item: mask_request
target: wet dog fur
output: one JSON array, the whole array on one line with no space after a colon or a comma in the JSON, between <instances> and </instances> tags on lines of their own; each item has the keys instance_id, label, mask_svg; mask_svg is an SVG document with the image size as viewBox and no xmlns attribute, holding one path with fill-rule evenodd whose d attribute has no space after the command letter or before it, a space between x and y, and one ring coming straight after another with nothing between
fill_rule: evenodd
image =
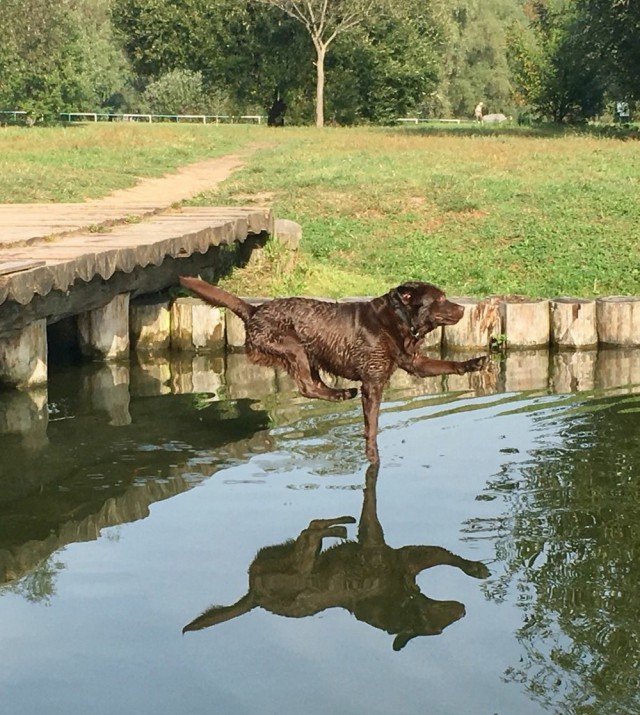
<instances>
[{"instance_id":1,"label":"wet dog fur","mask_svg":"<svg viewBox=\"0 0 640 715\"><path fill-rule=\"evenodd\" d=\"M218 287L194 277L180 277L181 284L210 304L228 308L243 320L246 330L246 354L252 362L265 366L281 368L290 374L303 396L340 402L357 396L356 388L337 389L329 387L321 379L320 370L361 383L367 459L374 464L379 462L377 439L379 410L384 387L395 370L399 368L414 376L425 377L479 371L486 366L489 357L483 356L463 361L436 360L423 355L421 346L426 335L437 327L456 324L465 312L463 307L448 300L442 290L432 284L414 281L405 283L376 298L361 301L335 302L298 297L274 299L259 305L253 305Z\"/></svg>"}]
</instances>

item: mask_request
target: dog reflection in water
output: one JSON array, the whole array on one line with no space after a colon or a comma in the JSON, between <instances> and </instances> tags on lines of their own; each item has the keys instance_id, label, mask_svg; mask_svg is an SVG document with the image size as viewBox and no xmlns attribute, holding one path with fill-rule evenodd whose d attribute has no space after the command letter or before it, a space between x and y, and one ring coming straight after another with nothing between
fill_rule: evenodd
<instances>
[{"instance_id":1,"label":"dog reflection in water","mask_svg":"<svg viewBox=\"0 0 640 715\"><path fill-rule=\"evenodd\" d=\"M278 615L296 618L314 615L329 608L340 607L350 612L358 619L395 636L393 648L400 651L410 639L420 636L440 634L445 628L465 615L464 605L455 601L436 601L422 594L416 583L416 576L423 570L439 565L454 566L473 578L486 578L490 572L482 562L466 560L438 546L406 546L395 549L387 545L377 515L376 492L377 464L368 468L357 541L345 541L322 551L323 538L332 537L347 539L346 524L356 523L350 516L313 520L295 540L261 549L249 568L249 592L232 605L212 607L186 626L182 632L199 630L225 622L259 607Z\"/></svg>"}]
</instances>

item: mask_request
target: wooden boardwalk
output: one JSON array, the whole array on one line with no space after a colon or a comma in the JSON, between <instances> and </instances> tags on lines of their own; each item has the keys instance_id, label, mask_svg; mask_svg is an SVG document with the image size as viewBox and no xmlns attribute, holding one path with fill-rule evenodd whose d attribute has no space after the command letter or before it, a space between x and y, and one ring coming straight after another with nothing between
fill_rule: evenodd
<instances>
[{"instance_id":1,"label":"wooden boardwalk","mask_svg":"<svg viewBox=\"0 0 640 715\"><path fill-rule=\"evenodd\" d=\"M20 245L0 244L0 339L14 335L31 322L43 318L53 321L62 316L75 314L104 304L118 293L129 292L132 296L156 292L176 284L179 272L194 272L201 268L215 267L216 257L212 249L225 245L244 242L250 237L273 232L273 217L269 208L234 208L192 207L157 213L139 222L117 224L99 231L85 230Z\"/></svg>"},{"instance_id":2,"label":"wooden boardwalk","mask_svg":"<svg viewBox=\"0 0 640 715\"><path fill-rule=\"evenodd\" d=\"M137 185L130 188L117 190L102 198L78 203L54 204L50 203L32 204L0 204L0 250L10 247L29 245L86 229L92 229L149 217L215 187L243 165L243 160L251 150L251 146L243 155L230 155L202 161L179 168L175 173L166 176L141 180Z\"/></svg>"},{"instance_id":3,"label":"wooden boardwalk","mask_svg":"<svg viewBox=\"0 0 640 715\"><path fill-rule=\"evenodd\" d=\"M243 163L243 156L231 155L192 164L169 176L144 180L131 189L119 190L102 199L70 204L20 204L0 205L0 341L14 336L35 320L45 319L50 322L104 305L118 293L128 293L133 297L147 293L154 293L176 284L178 274L218 266L221 246L244 243L249 238L272 233L274 220L269 207L176 207L177 203L215 187Z\"/></svg>"},{"instance_id":4,"label":"wooden boardwalk","mask_svg":"<svg viewBox=\"0 0 640 715\"><path fill-rule=\"evenodd\" d=\"M248 236L272 231L272 217L270 209L236 208L206 208L186 208L155 215L140 222L115 225L102 231L84 231L24 246L12 247L0 247L0 307L7 299L23 305L30 302L35 295L45 296L52 290L66 291L78 280L88 282L97 276L107 281L117 272L131 273L135 268L161 264L166 257L185 258L197 253L204 254L212 247L235 242L244 242Z\"/></svg>"}]
</instances>

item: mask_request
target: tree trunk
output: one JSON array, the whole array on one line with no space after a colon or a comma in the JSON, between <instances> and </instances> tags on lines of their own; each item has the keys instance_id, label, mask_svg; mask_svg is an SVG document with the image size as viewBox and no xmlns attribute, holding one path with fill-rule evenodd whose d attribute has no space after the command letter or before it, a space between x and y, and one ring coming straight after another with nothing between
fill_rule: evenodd
<instances>
[{"instance_id":1,"label":"tree trunk","mask_svg":"<svg viewBox=\"0 0 640 715\"><path fill-rule=\"evenodd\" d=\"M317 71L316 86L316 127L323 127L324 123L324 86L325 82L324 69L326 50L326 46L322 44L319 40L314 41L317 55L316 67Z\"/></svg>"}]
</instances>

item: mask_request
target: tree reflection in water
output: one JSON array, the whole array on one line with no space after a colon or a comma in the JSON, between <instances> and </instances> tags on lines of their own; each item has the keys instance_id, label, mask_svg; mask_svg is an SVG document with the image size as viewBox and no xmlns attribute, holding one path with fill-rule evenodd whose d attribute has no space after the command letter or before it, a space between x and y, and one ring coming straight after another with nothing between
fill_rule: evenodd
<instances>
[{"instance_id":1,"label":"tree reflection in water","mask_svg":"<svg viewBox=\"0 0 640 715\"><path fill-rule=\"evenodd\" d=\"M499 559L505 563L505 575L486 586L490 597L497 600L514 597L508 587L515 585L518 605L524 612L523 625L516 634L525 651L522 661L505 672L506 679L522 683L533 697L554 712L584 715L603 715L640 713L640 630L638 625L640 570L640 396L605 398L583 403L584 411L555 419L553 437L562 439L559 446L538 448L524 464L506 464L484 497L503 497L510 510L498 524L469 523L469 531L494 534Z\"/></svg>"},{"instance_id":2,"label":"tree reflection in water","mask_svg":"<svg viewBox=\"0 0 640 715\"><path fill-rule=\"evenodd\" d=\"M394 550L385 543L383 531L377 516L376 487L378 468L372 465L367 472L362 509L356 541L344 541L323 551L322 540L328 537L347 538L346 524L353 524L357 520L348 516L331 519L316 519L294 540L261 549L249 568L249 591L231 606L213 606L186 626L183 631L194 631L225 622L259 607L278 615L296 618L311 616L329 608L342 607L358 619L395 636L393 643L394 650L401 650L413 637L438 634L465 614L464 605L456 601L436 601L422 594L415 580L421 571L439 565L450 565L475 578L486 578L490 572L482 562L466 560L438 546L405 546Z\"/></svg>"}]
</instances>

